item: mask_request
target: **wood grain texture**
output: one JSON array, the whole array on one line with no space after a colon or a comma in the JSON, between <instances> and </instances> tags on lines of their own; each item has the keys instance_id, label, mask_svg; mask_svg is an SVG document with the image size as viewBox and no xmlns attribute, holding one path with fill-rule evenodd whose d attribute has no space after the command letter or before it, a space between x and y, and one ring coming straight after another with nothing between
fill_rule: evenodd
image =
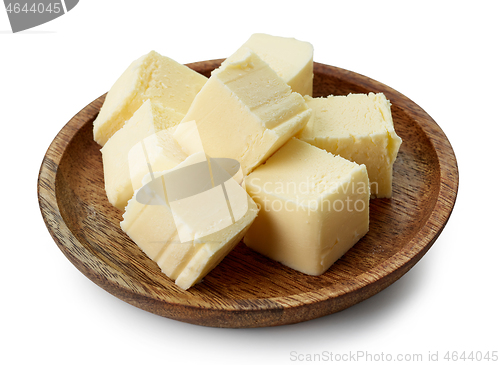
<instances>
[{"instance_id":1,"label":"wood grain texture","mask_svg":"<svg viewBox=\"0 0 500 365\"><path fill-rule=\"evenodd\" d=\"M121 212L108 203L104 189L101 154L92 137L92 124L104 100L105 94L84 108L65 125L48 148L39 173L38 194L42 216L53 239L64 254L83 274L107 291L130 304L161 316L195 324L218 327L256 327L281 325L305 321L342 310L372 296L400 278L425 254L439 235L452 212L458 188L458 167L451 145L443 132L430 116L408 98L385 85L361 75L331 66L315 63L314 96L341 95L352 93L383 92L391 102L395 129L404 141L394 166L393 199L374 199L370 203L370 231L323 275L315 277L299 273L252 251L241 242L201 283L186 291L175 286L159 269L120 229ZM223 60L214 60L189 64L191 68L207 76Z\"/></svg>"}]
</instances>

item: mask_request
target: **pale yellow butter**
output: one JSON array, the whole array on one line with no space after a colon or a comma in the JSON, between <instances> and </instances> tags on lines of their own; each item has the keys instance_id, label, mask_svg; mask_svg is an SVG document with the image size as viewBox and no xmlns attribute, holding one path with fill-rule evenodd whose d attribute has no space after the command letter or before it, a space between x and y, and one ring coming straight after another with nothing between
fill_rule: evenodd
<instances>
[{"instance_id":1,"label":"pale yellow butter","mask_svg":"<svg viewBox=\"0 0 500 365\"><path fill-rule=\"evenodd\" d=\"M289 86L264 62L252 50L246 50L230 60L225 61L220 68L214 70L210 78L197 95L183 120L173 135L188 154L204 151L211 157L222 157L235 159L240 163L244 176L264 161L290 138L303 128L312 114L300 94L292 92ZM182 123L194 121L201 140L201 145L186 137L181 129Z\"/></svg>"},{"instance_id":2,"label":"pale yellow butter","mask_svg":"<svg viewBox=\"0 0 500 365\"><path fill-rule=\"evenodd\" d=\"M228 254L242 238L256 217L258 210L257 206L242 187L228 175L221 181L214 176L207 179L208 171L215 171L217 163L202 153L194 153L172 170L154 174L154 179L146 175L143 187L136 191L126 208L121 227L130 238L153 260L158 264L164 274L174 280L179 287L187 289L198 282ZM194 176L192 168L207 161L206 171L194 170Z\"/></svg>"},{"instance_id":3,"label":"pale yellow butter","mask_svg":"<svg viewBox=\"0 0 500 365\"><path fill-rule=\"evenodd\" d=\"M291 87L292 91L305 95L313 96L313 47L310 43L298 40L294 38L279 37L261 33L255 33L243 44L242 48L248 47L253 51L265 62Z\"/></svg>"},{"instance_id":4,"label":"pale yellow butter","mask_svg":"<svg viewBox=\"0 0 500 365\"><path fill-rule=\"evenodd\" d=\"M161 171L173 168L186 159L186 155L167 129L173 127L179 123L183 115L169 108L165 108L152 102L148 99L125 124L125 125L112 136L101 150L103 161L105 188L108 199L112 205L119 209L123 210L131 198L135 190L141 187L143 177L151 171Z\"/></svg>"},{"instance_id":5,"label":"pale yellow butter","mask_svg":"<svg viewBox=\"0 0 500 365\"><path fill-rule=\"evenodd\" d=\"M114 133L121 128L126 121L131 118L137 109L148 99L165 107L169 107L180 113L185 114L194 98L206 81L206 77L171 59L153 51L134 61L118 79L109 91L99 114L94 122L94 140L103 146Z\"/></svg>"},{"instance_id":6,"label":"pale yellow butter","mask_svg":"<svg viewBox=\"0 0 500 365\"><path fill-rule=\"evenodd\" d=\"M262 165L244 179L247 191L260 208L260 213L244 238L245 244L255 250L294 269L310 275L321 275L338 259L343 255L368 231L369 221L369 181L365 166L357 164L313 146L296 138L292 138Z\"/></svg>"},{"instance_id":7,"label":"pale yellow butter","mask_svg":"<svg viewBox=\"0 0 500 365\"><path fill-rule=\"evenodd\" d=\"M395 131L390 107L390 103L382 93L376 94L371 93L367 94L351 94L347 96L330 96L326 98L314 98L306 97L306 102L313 109L313 114L305 128L297 135L300 139L334 154L337 154L349 160L366 166L370 180L372 197L389 198L392 194L392 185L393 165L398 153L402 141Z\"/></svg>"}]
</instances>

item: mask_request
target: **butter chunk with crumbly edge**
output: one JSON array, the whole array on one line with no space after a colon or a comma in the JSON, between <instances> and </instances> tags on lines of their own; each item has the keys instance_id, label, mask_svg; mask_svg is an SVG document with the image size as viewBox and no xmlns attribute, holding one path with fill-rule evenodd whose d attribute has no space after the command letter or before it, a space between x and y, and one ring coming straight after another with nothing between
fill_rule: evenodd
<instances>
[{"instance_id":1,"label":"butter chunk with crumbly edge","mask_svg":"<svg viewBox=\"0 0 500 365\"><path fill-rule=\"evenodd\" d=\"M264 255L294 269L309 275L321 275L337 260L341 257L369 230L369 183L366 167L349 161L339 156L335 156L325 151L293 137L262 165L253 171L245 180L246 190L260 208L260 213L245 236L244 241L247 246Z\"/></svg>"},{"instance_id":2,"label":"butter chunk with crumbly edge","mask_svg":"<svg viewBox=\"0 0 500 365\"><path fill-rule=\"evenodd\" d=\"M312 96L313 88L313 47L310 43L291 38L276 36L260 33L255 33L241 46L249 48L253 51L265 62L291 87L292 91L296 92L304 96L308 95Z\"/></svg>"},{"instance_id":3,"label":"butter chunk with crumbly edge","mask_svg":"<svg viewBox=\"0 0 500 365\"><path fill-rule=\"evenodd\" d=\"M109 91L99 114L94 122L94 141L103 146L114 133L122 127L127 120L131 118L137 109L148 99L165 107L169 107L180 113L185 114L194 98L206 81L206 77L177 62L152 51L133 62L118 79Z\"/></svg>"},{"instance_id":4,"label":"butter chunk with crumbly edge","mask_svg":"<svg viewBox=\"0 0 500 365\"><path fill-rule=\"evenodd\" d=\"M298 134L298 138L333 154L337 154L349 160L366 166L370 180L372 197L383 198L390 198L392 194L392 185L393 165L396 159L402 140L395 131L389 102L382 93L350 94L346 96L331 96L324 98L317 98L305 97L306 102L312 108L313 113L306 127Z\"/></svg>"},{"instance_id":5,"label":"butter chunk with crumbly edge","mask_svg":"<svg viewBox=\"0 0 500 365\"><path fill-rule=\"evenodd\" d=\"M145 187L158 182L157 189L150 188L149 192L141 195L141 190L137 190L127 206L120 225L123 230L142 250L148 257L157 263L163 273L170 278L182 289L188 289L199 281L221 262L223 258L239 243L259 212L257 206L242 187L228 175L222 185L213 186L209 179L203 179L203 174L193 181L192 168L200 166L208 157L201 152L190 156L175 168L161 173L154 174L154 179L148 183L148 176L144 177ZM192 190L193 186L203 186L205 180L210 183L207 189L197 194L182 197L176 201L176 192L168 189L173 185L166 174L173 173L177 187L192 183L186 190ZM210 165L213 172L217 163L212 159Z\"/></svg>"},{"instance_id":6,"label":"butter chunk with crumbly edge","mask_svg":"<svg viewBox=\"0 0 500 365\"><path fill-rule=\"evenodd\" d=\"M148 99L135 113L131 119L126 122L124 126L113 135L101 150L103 161L105 188L108 199L112 205L119 209L123 210L133 195L134 191L142 186L142 179L148 173L150 168L153 172L170 169L176 166L188 157L174 139L172 135L168 130L178 124L184 116L169 108L165 108L152 102Z\"/></svg>"},{"instance_id":7,"label":"butter chunk with crumbly edge","mask_svg":"<svg viewBox=\"0 0 500 365\"><path fill-rule=\"evenodd\" d=\"M291 91L290 87L263 61L250 49L240 49L237 54L224 62L221 67L213 71L211 77L195 98L179 127L186 122L195 121L203 149L209 156L236 159L240 164L244 175L248 175L253 169L263 162L288 140L305 126L312 112L300 94ZM181 128L177 128L174 136L189 155L200 150L200 146L182 134Z\"/></svg>"}]
</instances>

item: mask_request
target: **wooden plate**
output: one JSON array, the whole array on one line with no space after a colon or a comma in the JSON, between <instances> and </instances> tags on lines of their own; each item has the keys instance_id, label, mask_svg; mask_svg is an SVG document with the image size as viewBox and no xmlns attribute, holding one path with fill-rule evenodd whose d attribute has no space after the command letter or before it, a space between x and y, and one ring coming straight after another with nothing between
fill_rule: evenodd
<instances>
[{"instance_id":1,"label":"wooden plate","mask_svg":"<svg viewBox=\"0 0 500 365\"><path fill-rule=\"evenodd\" d=\"M101 154L92 137L92 123L99 111L105 96L101 96L83 109L66 124L48 148L39 173L38 194L41 211L48 229L56 243L69 260L88 278L115 296L137 307L165 317L200 325L219 327L255 327L281 325L305 321L342 310L372 296L400 278L427 252L445 226L453 208L458 188L458 167L451 145L443 132L430 116L408 98L385 85L361 75L331 66L315 63L314 96L341 95L352 93L383 92L391 102L396 131L403 141L394 169L393 199L374 199L370 203L370 232L323 275L315 277L299 273L252 251L241 242L203 281L186 292L178 288L159 269L120 229L121 212L108 203L104 190ZM223 60L212 60L187 65L207 77Z\"/></svg>"}]
</instances>

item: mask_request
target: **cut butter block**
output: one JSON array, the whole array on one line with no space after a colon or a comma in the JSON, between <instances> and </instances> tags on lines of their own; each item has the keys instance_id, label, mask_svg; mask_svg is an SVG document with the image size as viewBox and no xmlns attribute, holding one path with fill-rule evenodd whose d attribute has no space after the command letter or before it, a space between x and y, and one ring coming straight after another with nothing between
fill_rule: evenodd
<instances>
[{"instance_id":1,"label":"cut butter block","mask_svg":"<svg viewBox=\"0 0 500 365\"><path fill-rule=\"evenodd\" d=\"M101 150L103 161L105 188L108 199L112 205L119 209L123 210L131 198L135 190L141 187L143 177L150 171L161 171L171 169L186 159L186 155L167 129L173 127L179 123L183 116L172 109L163 107L147 100L125 124L122 128L111 137Z\"/></svg>"},{"instance_id":2,"label":"cut butter block","mask_svg":"<svg viewBox=\"0 0 500 365\"><path fill-rule=\"evenodd\" d=\"M243 188L233 179L212 159L208 158L204 153L197 153L190 156L175 168L161 173L155 173L153 179L146 175L144 179L144 186L136 191L126 207L121 227L125 232L146 254L150 258L156 262L164 274L174 280L179 287L187 289L197 283L225 257L243 237L257 215L258 209L256 205Z\"/></svg>"},{"instance_id":3,"label":"cut butter block","mask_svg":"<svg viewBox=\"0 0 500 365\"><path fill-rule=\"evenodd\" d=\"M313 109L313 114L308 123L298 136L300 139L334 154L337 154L351 161L366 165L370 181L372 197L389 198L392 194L392 184L393 164L396 159L402 141L395 131L390 107L390 103L382 93L352 94L346 96L330 96L326 98L316 98L306 97L306 102Z\"/></svg>"},{"instance_id":4,"label":"cut butter block","mask_svg":"<svg viewBox=\"0 0 500 365\"><path fill-rule=\"evenodd\" d=\"M99 114L94 122L94 141L103 146L114 133L121 128L126 121L131 118L135 111L148 99L163 106L171 108L180 113L185 114L194 98L208 78L167 57L152 51L151 52L134 61L118 79L109 91Z\"/></svg>"},{"instance_id":5,"label":"cut butter block","mask_svg":"<svg viewBox=\"0 0 500 365\"><path fill-rule=\"evenodd\" d=\"M343 255L364 235L368 232L369 220L369 181L365 166L357 164L313 146L295 138L293 138L246 178L245 182L247 191L260 208L260 213L244 238L245 244L256 251L301 272L311 275L321 275L338 259Z\"/></svg>"},{"instance_id":6,"label":"cut butter block","mask_svg":"<svg viewBox=\"0 0 500 365\"><path fill-rule=\"evenodd\" d=\"M291 87L292 91L305 95L312 96L313 86L313 46L307 42L297 40L293 38L288 38L259 33L255 33L243 44L242 48L247 47L253 51L265 62Z\"/></svg>"},{"instance_id":7,"label":"cut butter block","mask_svg":"<svg viewBox=\"0 0 500 365\"><path fill-rule=\"evenodd\" d=\"M213 71L211 77L195 98L186 115L174 134L180 145L190 154L204 150L211 157L232 158L240 163L243 174L246 175L264 161L290 138L301 130L309 119L311 112L301 95L291 91L290 87L264 62L253 51L247 49L229 61L227 60L217 69ZM201 145L183 134L182 123L194 121L201 140Z\"/></svg>"}]
</instances>

